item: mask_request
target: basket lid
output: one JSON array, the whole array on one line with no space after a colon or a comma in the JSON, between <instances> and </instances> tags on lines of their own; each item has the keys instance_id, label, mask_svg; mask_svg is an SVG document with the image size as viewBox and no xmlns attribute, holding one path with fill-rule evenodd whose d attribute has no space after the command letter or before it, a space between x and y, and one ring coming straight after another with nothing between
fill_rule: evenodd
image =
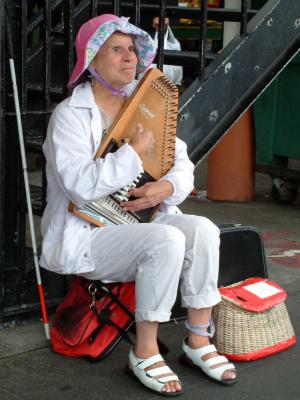
<instances>
[{"instance_id":1,"label":"basket lid","mask_svg":"<svg viewBox=\"0 0 300 400\"><path fill-rule=\"evenodd\" d=\"M227 287L220 288L220 292L223 298L246 310L258 312L262 312L271 308L285 300L287 298L287 294L284 289L274 282L270 281L270 280L258 277L254 277Z\"/></svg>"}]
</instances>

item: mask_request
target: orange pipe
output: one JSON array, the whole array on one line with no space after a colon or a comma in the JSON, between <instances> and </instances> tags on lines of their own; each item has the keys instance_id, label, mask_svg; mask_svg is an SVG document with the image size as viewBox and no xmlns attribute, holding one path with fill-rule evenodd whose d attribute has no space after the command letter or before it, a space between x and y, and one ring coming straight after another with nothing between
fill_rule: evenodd
<instances>
[{"instance_id":1,"label":"orange pipe","mask_svg":"<svg viewBox=\"0 0 300 400\"><path fill-rule=\"evenodd\" d=\"M253 120L252 109L249 109L230 129L227 133L209 154L208 159L207 190L207 198L212 200L227 201L238 201L243 202L253 200L254 194L254 149Z\"/></svg>"}]
</instances>

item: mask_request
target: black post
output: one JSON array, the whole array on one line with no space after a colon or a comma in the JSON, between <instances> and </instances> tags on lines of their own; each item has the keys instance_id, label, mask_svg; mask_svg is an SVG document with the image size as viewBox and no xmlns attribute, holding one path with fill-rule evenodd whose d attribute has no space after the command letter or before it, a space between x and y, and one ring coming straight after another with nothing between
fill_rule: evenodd
<instances>
[{"instance_id":1,"label":"black post","mask_svg":"<svg viewBox=\"0 0 300 400\"><path fill-rule=\"evenodd\" d=\"M5 90L4 86L5 84L4 80L5 76L5 57L4 53L5 49L5 33L4 29L5 25L5 19L4 17L5 13L4 0L0 0L0 324L3 316L4 290L4 263L5 261L4 256L5 230L4 232L5 214L4 204L5 182L5 118L4 108L5 106Z\"/></svg>"},{"instance_id":2,"label":"black post","mask_svg":"<svg viewBox=\"0 0 300 400\"><path fill-rule=\"evenodd\" d=\"M64 0L64 33L65 53L65 57L64 80L64 95L67 96L68 92L67 84L70 76L73 69L74 51L74 10L75 6L74 4L74 0Z\"/></svg>"},{"instance_id":3,"label":"black post","mask_svg":"<svg viewBox=\"0 0 300 400\"><path fill-rule=\"evenodd\" d=\"M97 0L90 0L90 18L92 18L96 16L97 16Z\"/></svg>"},{"instance_id":4,"label":"black post","mask_svg":"<svg viewBox=\"0 0 300 400\"><path fill-rule=\"evenodd\" d=\"M163 71L164 59L164 39L165 31L164 27L165 27L166 7L165 0L160 0L160 6L159 21L158 42L158 61L157 65L160 70Z\"/></svg>"},{"instance_id":5,"label":"black post","mask_svg":"<svg viewBox=\"0 0 300 400\"><path fill-rule=\"evenodd\" d=\"M139 27L140 25L140 21L141 11L140 13L141 4L140 0L136 0L135 3L135 25Z\"/></svg>"},{"instance_id":6,"label":"black post","mask_svg":"<svg viewBox=\"0 0 300 400\"><path fill-rule=\"evenodd\" d=\"M43 10L44 24L44 36L43 40L44 44L43 65L43 83L44 101L44 105L45 111L48 111L50 104L50 96L51 74L51 42L50 44L51 38L51 0L44 0Z\"/></svg>"},{"instance_id":7,"label":"black post","mask_svg":"<svg viewBox=\"0 0 300 400\"><path fill-rule=\"evenodd\" d=\"M44 127L43 134L45 140L46 131L48 123L49 118L47 112L49 111L51 99L51 61L52 57L51 50L51 37L52 17L52 13L51 0L44 0L43 14L44 20L44 28L43 47L44 45L43 54L43 82L44 102L44 106L45 114L43 124L44 122ZM47 185L46 180L45 167L43 164L42 175L42 209L44 210L46 203L46 187Z\"/></svg>"},{"instance_id":8,"label":"black post","mask_svg":"<svg viewBox=\"0 0 300 400\"><path fill-rule=\"evenodd\" d=\"M201 5L200 26L200 39L199 60L200 67L199 72L199 80L201 80L204 76L204 72L206 65L206 44L207 22L207 14L208 0L202 0Z\"/></svg>"},{"instance_id":9,"label":"black post","mask_svg":"<svg viewBox=\"0 0 300 400\"><path fill-rule=\"evenodd\" d=\"M241 17L240 34L241 36L245 36L247 33L247 20L248 4L248 0L242 0L241 5Z\"/></svg>"},{"instance_id":10,"label":"black post","mask_svg":"<svg viewBox=\"0 0 300 400\"><path fill-rule=\"evenodd\" d=\"M27 110L27 85L28 79L27 56L27 1L22 1L20 0L21 24L19 31L21 48L20 46L20 58L21 62L20 65L21 69L20 78L21 85L20 86L20 106L21 112Z\"/></svg>"},{"instance_id":11,"label":"black post","mask_svg":"<svg viewBox=\"0 0 300 400\"><path fill-rule=\"evenodd\" d=\"M120 0L114 0L113 3L113 14L118 15L116 16L120 16Z\"/></svg>"}]
</instances>

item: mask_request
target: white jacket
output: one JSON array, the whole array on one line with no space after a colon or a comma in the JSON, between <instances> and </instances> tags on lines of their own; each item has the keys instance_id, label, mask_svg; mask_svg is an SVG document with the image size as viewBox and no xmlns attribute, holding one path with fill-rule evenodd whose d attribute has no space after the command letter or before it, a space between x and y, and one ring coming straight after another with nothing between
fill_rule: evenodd
<instances>
[{"instance_id":1,"label":"white jacket","mask_svg":"<svg viewBox=\"0 0 300 400\"><path fill-rule=\"evenodd\" d=\"M126 144L114 153L109 154L103 159L93 159L102 137L102 116L95 102L90 83L86 82L77 86L74 90L72 96L66 99L56 107L51 117L48 128L47 135L43 148L47 163L46 167L47 179L47 205L41 221L42 245L41 266L54 272L66 274L76 274L91 271L95 269L91 256L91 228L88 223L68 212L68 205L70 200L78 206L116 191L135 179L142 170L142 163L138 155L130 145ZM175 213L180 212L176 206L182 202L193 188L193 165L188 159L185 143L177 138L176 147L175 165L163 179L171 180L175 192L160 205L160 212ZM130 95L138 82L134 81L125 88Z\"/></svg>"}]
</instances>

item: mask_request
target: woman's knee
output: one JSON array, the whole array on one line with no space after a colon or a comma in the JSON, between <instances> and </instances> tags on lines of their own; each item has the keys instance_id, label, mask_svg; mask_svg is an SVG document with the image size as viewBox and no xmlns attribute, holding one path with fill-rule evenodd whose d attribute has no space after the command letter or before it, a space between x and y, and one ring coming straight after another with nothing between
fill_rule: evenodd
<instances>
[{"instance_id":1,"label":"woman's knee","mask_svg":"<svg viewBox=\"0 0 300 400\"><path fill-rule=\"evenodd\" d=\"M205 217L196 216L193 220L193 227L196 233L201 236L201 239L210 241L211 240L215 241L219 243L220 237L220 231L219 229L212 221Z\"/></svg>"},{"instance_id":2,"label":"woman's knee","mask_svg":"<svg viewBox=\"0 0 300 400\"><path fill-rule=\"evenodd\" d=\"M151 243L148 243L148 246L151 246L153 256L158 260L159 264L166 264L175 266L182 264L184 259L185 253L185 246L186 240L185 236L180 229L166 224L153 224L154 229L152 233L151 239Z\"/></svg>"},{"instance_id":3,"label":"woman's knee","mask_svg":"<svg viewBox=\"0 0 300 400\"><path fill-rule=\"evenodd\" d=\"M208 218L200 216L193 216L189 215L185 221L185 232L187 240L187 249L191 248L206 249L218 249L220 244L220 231L218 227L211 221Z\"/></svg>"},{"instance_id":4,"label":"woman's knee","mask_svg":"<svg viewBox=\"0 0 300 400\"><path fill-rule=\"evenodd\" d=\"M163 245L164 251L172 253L184 253L185 249L185 240L186 240L185 236L181 230L173 226L165 224L157 225L158 229L157 230L156 241Z\"/></svg>"},{"instance_id":5,"label":"woman's knee","mask_svg":"<svg viewBox=\"0 0 300 400\"><path fill-rule=\"evenodd\" d=\"M153 270L165 271L167 275L175 272L175 270L180 271L183 265L185 254L185 236L180 230L171 226L163 224L153 224L153 229L151 229L151 237L148 236L145 240L142 253L138 263L143 266L148 262L152 269L154 274L156 274Z\"/></svg>"}]
</instances>

